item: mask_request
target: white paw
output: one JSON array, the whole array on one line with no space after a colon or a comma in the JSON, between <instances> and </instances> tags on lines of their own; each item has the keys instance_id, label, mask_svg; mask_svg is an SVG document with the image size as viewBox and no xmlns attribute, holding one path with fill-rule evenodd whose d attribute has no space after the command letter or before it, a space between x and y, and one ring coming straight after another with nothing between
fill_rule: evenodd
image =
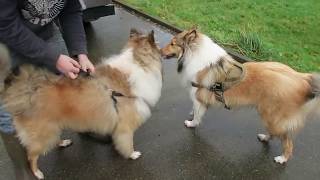
<instances>
[{"instance_id":1,"label":"white paw","mask_svg":"<svg viewBox=\"0 0 320 180\"><path fill-rule=\"evenodd\" d=\"M70 139L65 139L67 140L63 140L59 143L59 147L66 147L72 144L72 140Z\"/></svg>"},{"instance_id":2,"label":"white paw","mask_svg":"<svg viewBox=\"0 0 320 180\"><path fill-rule=\"evenodd\" d=\"M184 123L186 127L191 128L198 126L198 122L197 124L193 119L192 121L188 120L185 120Z\"/></svg>"},{"instance_id":3,"label":"white paw","mask_svg":"<svg viewBox=\"0 0 320 180\"><path fill-rule=\"evenodd\" d=\"M287 162L287 158L286 158L282 155L283 156L278 156L274 158L274 160L276 163L283 164Z\"/></svg>"},{"instance_id":4,"label":"white paw","mask_svg":"<svg viewBox=\"0 0 320 180\"><path fill-rule=\"evenodd\" d=\"M43 178L44 180L44 175L39 169L35 171L34 174L37 178L38 179L42 180Z\"/></svg>"},{"instance_id":5,"label":"white paw","mask_svg":"<svg viewBox=\"0 0 320 180\"><path fill-rule=\"evenodd\" d=\"M137 151L135 151L130 155L130 159L134 159L133 160L137 159L141 156L141 152Z\"/></svg>"},{"instance_id":6,"label":"white paw","mask_svg":"<svg viewBox=\"0 0 320 180\"><path fill-rule=\"evenodd\" d=\"M264 134L258 134L257 137L259 141L264 142L268 142L269 140L269 136Z\"/></svg>"}]
</instances>

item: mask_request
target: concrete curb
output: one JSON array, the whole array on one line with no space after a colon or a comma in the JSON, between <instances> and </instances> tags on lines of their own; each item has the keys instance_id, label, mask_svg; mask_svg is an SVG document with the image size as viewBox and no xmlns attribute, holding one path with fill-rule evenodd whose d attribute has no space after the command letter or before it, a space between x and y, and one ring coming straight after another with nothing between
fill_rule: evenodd
<instances>
[{"instance_id":1,"label":"concrete curb","mask_svg":"<svg viewBox=\"0 0 320 180\"><path fill-rule=\"evenodd\" d=\"M176 27L175 26L163 21L163 20L160 19L147 14L125 3L124 3L120 0L113 0L114 4L115 4L121 7L126 10L134 13L146 19L150 20L150 21L159 25L173 32L174 33L179 33L183 31L180 28ZM242 55L229 48L223 47L234 59L242 63L250 61L254 61L249 58Z\"/></svg>"}]
</instances>

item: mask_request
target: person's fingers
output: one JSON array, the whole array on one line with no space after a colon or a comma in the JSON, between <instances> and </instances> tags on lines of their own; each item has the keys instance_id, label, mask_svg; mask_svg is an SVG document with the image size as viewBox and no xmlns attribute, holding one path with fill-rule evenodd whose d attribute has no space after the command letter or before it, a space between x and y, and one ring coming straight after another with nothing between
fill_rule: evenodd
<instances>
[{"instance_id":1,"label":"person's fingers","mask_svg":"<svg viewBox=\"0 0 320 180\"><path fill-rule=\"evenodd\" d=\"M78 75L79 74L76 74L72 72L68 72L68 77L72 79L76 79Z\"/></svg>"},{"instance_id":2,"label":"person's fingers","mask_svg":"<svg viewBox=\"0 0 320 180\"><path fill-rule=\"evenodd\" d=\"M72 59L70 61L73 65L74 66L78 68L81 68L81 65L76 61Z\"/></svg>"},{"instance_id":3,"label":"person's fingers","mask_svg":"<svg viewBox=\"0 0 320 180\"><path fill-rule=\"evenodd\" d=\"M82 64L82 65L81 69L85 72L87 72L87 70L88 68L86 64Z\"/></svg>"},{"instance_id":4,"label":"person's fingers","mask_svg":"<svg viewBox=\"0 0 320 180\"><path fill-rule=\"evenodd\" d=\"M80 69L76 67L72 67L70 71L77 74L80 72Z\"/></svg>"},{"instance_id":5,"label":"person's fingers","mask_svg":"<svg viewBox=\"0 0 320 180\"><path fill-rule=\"evenodd\" d=\"M94 73L95 69L93 65L90 61L85 62L87 63L83 63L83 67L85 67L87 73L88 70L90 73Z\"/></svg>"},{"instance_id":6,"label":"person's fingers","mask_svg":"<svg viewBox=\"0 0 320 180\"><path fill-rule=\"evenodd\" d=\"M90 73L94 73L95 71L95 67L91 64L90 64L88 69L90 70Z\"/></svg>"}]
</instances>

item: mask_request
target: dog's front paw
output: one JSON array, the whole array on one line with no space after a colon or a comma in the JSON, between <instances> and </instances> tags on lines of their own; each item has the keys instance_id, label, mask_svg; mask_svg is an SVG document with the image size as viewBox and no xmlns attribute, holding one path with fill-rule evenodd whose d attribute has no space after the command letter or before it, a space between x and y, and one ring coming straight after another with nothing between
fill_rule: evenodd
<instances>
[{"instance_id":1,"label":"dog's front paw","mask_svg":"<svg viewBox=\"0 0 320 180\"><path fill-rule=\"evenodd\" d=\"M274 161L277 163L281 164L285 164L287 162L287 158L286 158L282 155L280 156L278 156L274 158Z\"/></svg>"},{"instance_id":2,"label":"dog's front paw","mask_svg":"<svg viewBox=\"0 0 320 180\"><path fill-rule=\"evenodd\" d=\"M39 169L35 171L34 174L35 175L37 179L41 180L44 179L44 175Z\"/></svg>"},{"instance_id":3,"label":"dog's front paw","mask_svg":"<svg viewBox=\"0 0 320 180\"><path fill-rule=\"evenodd\" d=\"M59 144L59 147L64 147L62 148L70 146L72 144L72 140L70 139L64 139L66 140L61 140Z\"/></svg>"},{"instance_id":4,"label":"dog's front paw","mask_svg":"<svg viewBox=\"0 0 320 180\"><path fill-rule=\"evenodd\" d=\"M141 152L137 151L135 151L130 155L130 159L136 160L137 159L142 155Z\"/></svg>"},{"instance_id":5,"label":"dog's front paw","mask_svg":"<svg viewBox=\"0 0 320 180\"><path fill-rule=\"evenodd\" d=\"M270 136L268 135L262 134L258 134L257 137L260 142L262 142L266 143L270 140Z\"/></svg>"},{"instance_id":6,"label":"dog's front paw","mask_svg":"<svg viewBox=\"0 0 320 180\"><path fill-rule=\"evenodd\" d=\"M185 126L189 128L193 128L197 126L198 126L198 122L197 124L193 119L192 121L188 120L185 120L184 122Z\"/></svg>"}]
</instances>

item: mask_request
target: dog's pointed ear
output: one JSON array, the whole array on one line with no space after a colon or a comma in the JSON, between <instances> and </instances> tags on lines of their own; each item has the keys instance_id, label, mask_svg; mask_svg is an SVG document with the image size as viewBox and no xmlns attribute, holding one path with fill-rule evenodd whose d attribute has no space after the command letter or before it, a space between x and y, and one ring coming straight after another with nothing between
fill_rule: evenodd
<instances>
[{"instance_id":1,"label":"dog's pointed ear","mask_svg":"<svg viewBox=\"0 0 320 180\"><path fill-rule=\"evenodd\" d=\"M242 64L236 61L234 61L230 64L232 64L232 68L230 69L228 78L226 79L229 81L235 81L240 80L243 74L244 69L242 68L244 68Z\"/></svg>"},{"instance_id":2,"label":"dog's pointed ear","mask_svg":"<svg viewBox=\"0 0 320 180\"><path fill-rule=\"evenodd\" d=\"M189 30L190 31L198 31L198 29L199 29L197 25L193 25Z\"/></svg>"},{"instance_id":3,"label":"dog's pointed ear","mask_svg":"<svg viewBox=\"0 0 320 180\"><path fill-rule=\"evenodd\" d=\"M198 28L195 26L193 27L189 30L188 31L185 36L186 37L184 37L187 42L191 42L196 39L196 38L198 35Z\"/></svg>"},{"instance_id":4,"label":"dog's pointed ear","mask_svg":"<svg viewBox=\"0 0 320 180\"><path fill-rule=\"evenodd\" d=\"M148 34L148 38L149 42L154 44L155 42L154 34L154 30L153 30Z\"/></svg>"},{"instance_id":5,"label":"dog's pointed ear","mask_svg":"<svg viewBox=\"0 0 320 180\"><path fill-rule=\"evenodd\" d=\"M141 34L140 33L140 32L134 28L131 28L130 31L130 38L135 37Z\"/></svg>"}]
</instances>

